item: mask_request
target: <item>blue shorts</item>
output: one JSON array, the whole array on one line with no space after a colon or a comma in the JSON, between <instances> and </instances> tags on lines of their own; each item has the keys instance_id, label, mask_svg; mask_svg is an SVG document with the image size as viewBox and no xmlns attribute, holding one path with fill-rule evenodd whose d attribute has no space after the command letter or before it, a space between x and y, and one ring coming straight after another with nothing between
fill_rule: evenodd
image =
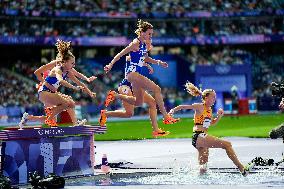
<instances>
[{"instance_id":1,"label":"blue shorts","mask_svg":"<svg viewBox=\"0 0 284 189\"><path fill-rule=\"evenodd\" d=\"M123 79L121 83L120 82L119 87L124 86L128 86L133 94L132 87L131 83L126 79Z\"/></svg>"}]
</instances>

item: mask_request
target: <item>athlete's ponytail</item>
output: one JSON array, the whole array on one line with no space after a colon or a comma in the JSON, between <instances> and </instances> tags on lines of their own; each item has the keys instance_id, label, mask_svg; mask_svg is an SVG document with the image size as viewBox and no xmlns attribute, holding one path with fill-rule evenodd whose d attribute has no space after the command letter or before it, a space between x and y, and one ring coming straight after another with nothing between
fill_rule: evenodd
<instances>
[{"instance_id":1,"label":"athlete's ponytail","mask_svg":"<svg viewBox=\"0 0 284 189\"><path fill-rule=\"evenodd\" d=\"M206 98L210 93L215 92L213 89L206 89L203 91L202 91L195 86L190 82L187 81L185 85L185 87L188 93L191 95L196 97L201 95L203 100L205 100L205 96Z\"/></svg>"},{"instance_id":2,"label":"athlete's ponytail","mask_svg":"<svg viewBox=\"0 0 284 189\"><path fill-rule=\"evenodd\" d=\"M61 61L64 62L70 58L74 58L74 56L70 50L71 48L71 41L68 41L68 42L58 39L57 40L57 41L55 45L56 45L58 53L56 57L56 59Z\"/></svg>"},{"instance_id":3,"label":"athlete's ponytail","mask_svg":"<svg viewBox=\"0 0 284 189\"><path fill-rule=\"evenodd\" d=\"M202 93L198 88L191 83L192 82L187 81L185 85L185 87L188 93L191 95L197 97L195 96L200 96Z\"/></svg>"}]
</instances>

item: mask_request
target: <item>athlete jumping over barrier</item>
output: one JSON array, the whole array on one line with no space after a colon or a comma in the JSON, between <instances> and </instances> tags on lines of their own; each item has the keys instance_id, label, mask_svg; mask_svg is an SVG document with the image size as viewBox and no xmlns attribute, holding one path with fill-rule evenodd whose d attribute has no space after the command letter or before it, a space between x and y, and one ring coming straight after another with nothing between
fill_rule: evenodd
<instances>
[{"instance_id":1,"label":"athlete jumping over barrier","mask_svg":"<svg viewBox=\"0 0 284 189\"><path fill-rule=\"evenodd\" d=\"M153 131L152 133L153 137L164 136L168 135L171 132L165 131L164 131L158 127L156 102L155 100L149 93L145 92L144 101L149 107L149 114ZM123 100L122 99L122 104L124 108L124 110L120 110L110 111L102 110L101 116L99 119L99 121L102 127L105 124L108 117L116 117L129 118L133 116L134 114L134 110L135 106ZM131 85L127 78L124 78L122 82L119 85L118 90L119 94L123 94L129 96L133 96L132 86ZM148 69L150 74L151 74L155 71L153 69L149 64L146 63L142 66L146 66ZM126 68L130 63L130 58L128 55L126 58Z\"/></svg>"},{"instance_id":2,"label":"athlete jumping over barrier","mask_svg":"<svg viewBox=\"0 0 284 189\"><path fill-rule=\"evenodd\" d=\"M129 53L130 59L129 64L126 64L125 73L125 78L122 82L122 85L126 85L132 88L133 96L129 96L124 94L119 94L114 91L110 91L107 96L105 103L106 107L113 101L118 98L131 105L136 106L141 106L145 102L153 103L157 103L158 107L164 118L163 122L166 124L172 124L177 122L180 120L174 118L168 114L164 106L164 101L161 92L161 88L148 78L142 75L141 74L141 69L145 62L147 62L160 65L167 68L168 64L160 60L151 59L148 55L148 51L152 48L151 40L153 32L153 26L149 22L145 22L141 20L138 20L137 30L134 32L139 36L130 43L130 44L114 57L110 63L103 68L107 74L112 68L115 63L123 56ZM102 111L100 122L101 125L104 125L106 121L105 111ZM146 91L150 91L154 92L154 99L150 94ZM161 131L161 135L166 132Z\"/></svg>"},{"instance_id":3,"label":"athlete jumping over barrier","mask_svg":"<svg viewBox=\"0 0 284 189\"><path fill-rule=\"evenodd\" d=\"M92 98L96 96L96 94L90 91L86 85L78 80L77 77L86 80L90 82L97 78L93 76L89 78L78 72L74 69L75 65L75 59L74 55L70 52L71 43L59 40L58 40L56 44L58 51L56 59L52 61L48 64L41 67L35 71L35 74L40 81L41 82L38 88L38 96L40 101L44 104L45 108L46 116L35 116L24 113L19 125L21 129L28 120L39 121L45 123L50 126L57 126L56 120L54 119L56 115L65 110L68 112L71 118L73 125L81 125L85 124L86 120L80 121L82 122L77 122L77 119L75 115L75 103L71 97L67 95L61 93L57 91L58 87L62 85L77 91L81 90L90 95ZM67 77L71 80L79 86L75 86L66 81ZM51 70L45 78L44 78L41 73Z\"/></svg>"}]
</instances>

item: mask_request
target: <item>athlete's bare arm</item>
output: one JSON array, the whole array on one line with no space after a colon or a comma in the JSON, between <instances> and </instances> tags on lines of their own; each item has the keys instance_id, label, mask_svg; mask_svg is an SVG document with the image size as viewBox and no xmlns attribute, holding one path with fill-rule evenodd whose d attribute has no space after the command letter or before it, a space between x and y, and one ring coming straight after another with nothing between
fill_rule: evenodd
<instances>
[{"instance_id":1,"label":"athlete's bare arm","mask_svg":"<svg viewBox=\"0 0 284 189\"><path fill-rule=\"evenodd\" d=\"M55 74L56 77L60 83L60 84L64 86L72 89L76 91L79 91L80 89L84 89L80 86L75 86L64 80L62 76L62 72L60 68L56 67L51 70L52 74Z\"/></svg>"},{"instance_id":2,"label":"athlete's bare arm","mask_svg":"<svg viewBox=\"0 0 284 189\"><path fill-rule=\"evenodd\" d=\"M211 125L213 125L219 122L219 121L222 117L224 114L224 110L220 108L221 109L218 109L217 113L217 117L212 120Z\"/></svg>"},{"instance_id":3,"label":"athlete's bare arm","mask_svg":"<svg viewBox=\"0 0 284 189\"><path fill-rule=\"evenodd\" d=\"M204 109L203 104L199 103L195 103L191 105L180 105L170 110L170 112L169 112L171 115L175 113L176 111L190 109L194 110L198 113L196 114L202 113Z\"/></svg>"},{"instance_id":4,"label":"athlete's bare arm","mask_svg":"<svg viewBox=\"0 0 284 189\"><path fill-rule=\"evenodd\" d=\"M162 67L167 68L168 66L168 64L167 63L160 60L157 60L152 58L148 56L145 57L145 62L148 62L149 63L161 65Z\"/></svg>"},{"instance_id":5,"label":"athlete's bare arm","mask_svg":"<svg viewBox=\"0 0 284 189\"><path fill-rule=\"evenodd\" d=\"M55 67L58 62L58 60L54 60L49 63L42 66L36 70L35 71L34 73L39 81L42 82L44 81L44 79L42 75L45 71L51 70Z\"/></svg>"},{"instance_id":6,"label":"athlete's bare arm","mask_svg":"<svg viewBox=\"0 0 284 189\"><path fill-rule=\"evenodd\" d=\"M133 42L132 42L120 52L116 55L110 63L104 67L104 71L107 73L111 70L114 64L123 56L131 52L131 51L135 51L139 50L139 41L137 40L133 40Z\"/></svg>"},{"instance_id":7,"label":"athlete's bare arm","mask_svg":"<svg viewBox=\"0 0 284 189\"><path fill-rule=\"evenodd\" d=\"M81 73L76 70L77 69L72 68L71 72L78 78L79 78L86 81L90 83L91 82L97 78L96 76L92 76L88 78L88 77Z\"/></svg>"},{"instance_id":8,"label":"athlete's bare arm","mask_svg":"<svg viewBox=\"0 0 284 189\"><path fill-rule=\"evenodd\" d=\"M72 73L68 75L68 78L78 85L79 86L81 86L83 90L83 92L87 93L91 98L92 96L92 98L96 96L96 93L91 92L89 88L83 83L77 79L75 75Z\"/></svg>"}]
</instances>

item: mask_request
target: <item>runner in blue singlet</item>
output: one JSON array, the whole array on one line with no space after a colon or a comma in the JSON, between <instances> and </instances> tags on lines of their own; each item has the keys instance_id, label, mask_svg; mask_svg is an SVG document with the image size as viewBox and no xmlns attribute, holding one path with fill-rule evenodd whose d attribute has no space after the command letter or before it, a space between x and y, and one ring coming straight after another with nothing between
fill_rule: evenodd
<instances>
[{"instance_id":1,"label":"runner in blue singlet","mask_svg":"<svg viewBox=\"0 0 284 189\"><path fill-rule=\"evenodd\" d=\"M152 91L154 94L154 98L164 118L164 124L171 124L175 123L180 119L175 119L168 114L164 106L163 98L161 92L161 88L152 81L146 77L140 74L139 72L143 64L146 62L160 65L166 68L168 65L167 63L160 60L151 59L148 55L148 51L152 48L151 39L153 32L153 27L150 23L139 20L138 23L138 28L135 33L139 36L130 43L130 44L114 57L110 64L106 65L104 69L106 73L110 71L115 62L116 62L123 56L129 53L130 58L130 62L126 66L125 77L131 84L132 88L133 96L129 96L121 94L117 94L115 91L111 91L108 93L105 105L108 106L110 102L114 100L115 98L119 98L125 102L135 106L140 106L148 97L149 99L147 91ZM101 124L102 126L105 119L101 120ZM100 117L106 117L104 114Z\"/></svg>"}]
</instances>

